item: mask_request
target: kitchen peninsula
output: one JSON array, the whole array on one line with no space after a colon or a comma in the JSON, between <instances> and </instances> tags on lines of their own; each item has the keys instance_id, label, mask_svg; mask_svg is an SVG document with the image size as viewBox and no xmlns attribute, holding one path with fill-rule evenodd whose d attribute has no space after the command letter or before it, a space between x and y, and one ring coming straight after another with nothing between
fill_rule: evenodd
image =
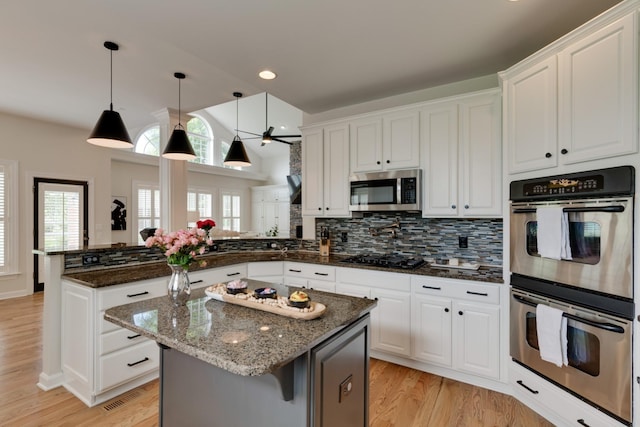
<instances>
[{"instance_id":1,"label":"kitchen peninsula","mask_svg":"<svg viewBox=\"0 0 640 427\"><path fill-rule=\"evenodd\" d=\"M368 381L369 313L376 303L372 300L308 290L312 301L320 302L328 308L319 318L310 320L293 319L279 315L210 299L201 288L195 290L185 307L175 307L166 296L106 309L105 319L157 342L161 349L160 364L160 423L165 426L184 425L240 426L245 425L279 426L284 425L367 425ZM286 287L248 279L250 289L275 285L280 295L288 295Z\"/></svg>"}]
</instances>

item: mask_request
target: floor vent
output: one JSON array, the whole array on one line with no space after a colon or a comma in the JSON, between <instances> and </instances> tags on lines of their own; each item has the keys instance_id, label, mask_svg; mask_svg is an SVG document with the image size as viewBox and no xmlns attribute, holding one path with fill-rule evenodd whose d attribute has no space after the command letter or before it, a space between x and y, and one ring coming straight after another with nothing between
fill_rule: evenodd
<instances>
[{"instance_id":1,"label":"floor vent","mask_svg":"<svg viewBox=\"0 0 640 427\"><path fill-rule=\"evenodd\" d=\"M129 402L135 399L141 395L139 391L131 391L131 392L124 394L109 402L103 405L103 410L108 412L123 406Z\"/></svg>"}]
</instances>

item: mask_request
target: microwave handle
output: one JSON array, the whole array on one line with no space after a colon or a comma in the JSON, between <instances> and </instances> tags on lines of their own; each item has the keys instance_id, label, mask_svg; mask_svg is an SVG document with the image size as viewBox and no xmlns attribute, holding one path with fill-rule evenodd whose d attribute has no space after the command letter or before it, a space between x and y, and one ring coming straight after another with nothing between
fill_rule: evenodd
<instances>
[{"instance_id":1,"label":"microwave handle","mask_svg":"<svg viewBox=\"0 0 640 427\"><path fill-rule=\"evenodd\" d=\"M608 323L602 323L583 318L582 317L563 312L563 316L569 319L577 321L594 327L612 332L619 333L624 333L624 329L620 326ZM537 307L537 304L522 297L517 295L511 295L515 300L519 302L533 307Z\"/></svg>"},{"instance_id":2,"label":"microwave handle","mask_svg":"<svg viewBox=\"0 0 640 427\"><path fill-rule=\"evenodd\" d=\"M563 209L563 212L571 213L594 212L617 213L624 212L625 207L620 205L610 205L612 206L594 207L567 207ZM511 212L515 214L536 213L536 208L517 208Z\"/></svg>"}]
</instances>

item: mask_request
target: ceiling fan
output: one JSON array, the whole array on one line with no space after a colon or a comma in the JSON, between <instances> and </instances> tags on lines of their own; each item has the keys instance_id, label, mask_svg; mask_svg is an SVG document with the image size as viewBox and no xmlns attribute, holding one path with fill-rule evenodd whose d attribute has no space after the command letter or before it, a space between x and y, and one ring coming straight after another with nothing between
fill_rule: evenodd
<instances>
[{"instance_id":1,"label":"ceiling fan","mask_svg":"<svg viewBox=\"0 0 640 427\"><path fill-rule=\"evenodd\" d=\"M254 139L261 138L262 140L261 146L275 141L291 145L294 143L281 138L300 138L302 135L273 135L274 127L268 125L268 94L269 93L265 92L265 126L266 130L261 134L246 131L238 130L240 132L248 134L255 135L255 137L243 138L246 139Z\"/></svg>"}]
</instances>

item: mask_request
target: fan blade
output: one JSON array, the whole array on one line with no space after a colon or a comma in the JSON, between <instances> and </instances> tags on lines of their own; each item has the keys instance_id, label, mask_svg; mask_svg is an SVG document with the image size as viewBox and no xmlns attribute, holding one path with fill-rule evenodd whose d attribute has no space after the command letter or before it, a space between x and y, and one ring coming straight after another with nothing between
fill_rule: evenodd
<instances>
[{"instance_id":1,"label":"fan blade","mask_svg":"<svg viewBox=\"0 0 640 427\"><path fill-rule=\"evenodd\" d=\"M293 145L293 143L291 142L279 139L272 136L272 140L275 141L276 141L290 145Z\"/></svg>"},{"instance_id":2,"label":"fan blade","mask_svg":"<svg viewBox=\"0 0 640 427\"><path fill-rule=\"evenodd\" d=\"M299 138L302 136L300 135L270 135L274 138Z\"/></svg>"},{"instance_id":3,"label":"fan blade","mask_svg":"<svg viewBox=\"0 0 640 427\"><path fill-rule=\"evenodd\" d=\"M266 134L270 136L273 136L271 135L274 129L273 125L272 127L271 125L265 133Z\"/></svg>"},{"instance_id":4,"label":"fan blade","mask_svg":"<svg viewBox=\"0 0 640 427\"><path fill-rule=\"evenodd\" d=\"M261 134L259 134L251 132L241 130L237 129L233 129L237 132L242 132L242 133L254 135L260 137L263 135Z\"/></svg>"}]
</instances>

